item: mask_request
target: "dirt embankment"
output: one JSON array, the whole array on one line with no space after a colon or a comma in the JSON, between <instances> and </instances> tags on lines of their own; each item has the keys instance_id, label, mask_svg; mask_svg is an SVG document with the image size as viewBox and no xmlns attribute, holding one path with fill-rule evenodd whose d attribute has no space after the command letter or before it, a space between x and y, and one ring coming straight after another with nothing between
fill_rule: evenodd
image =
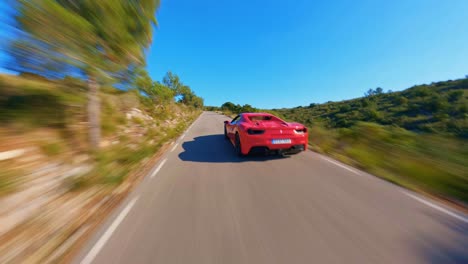
<instances>
[{"instance_id":1,"label":"dirt embankment","mask_svg":"<svg viewBox=\"0 0 468 264\"><path fill-rule=\"evenodd\" d=\"M0 135L0 263L54 263L66 261L76 248L105 217L148 172L167 146L198 116L199 112L179 104L151 107L143 106L132 92L122 93L102 94L103 111L101 115L103 136L99 152L94 153L88 152L86 115L79 93L72 99L59 96L62 91L48 82L42 87L34 81L34 89L4 89L0 97L0 108L5 108ZM35 106L23 105L32 95ZM36 100L38 94L46 99L42 104ZM2 79L0 85L4 85L6 80ZM45 120L37 120L39 116Z\"/></svg>"}]
</instances>

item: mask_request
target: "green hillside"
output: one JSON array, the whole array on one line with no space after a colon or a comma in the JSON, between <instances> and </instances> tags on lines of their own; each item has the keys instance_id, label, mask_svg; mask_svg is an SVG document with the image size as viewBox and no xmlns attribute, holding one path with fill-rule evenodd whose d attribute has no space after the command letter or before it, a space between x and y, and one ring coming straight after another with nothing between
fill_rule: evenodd
<instances>
[{"instance_id":1,"label":"green hillside","mask_svg":"<svg viewBox=\"0 0 468 264\"><path fill-rule=\"evenodd\" d=\"M383 93L381 89L369 90L364 97L351 100L321 104L312 104L306 107L275 109L273 110L285 119L305 123L310 129L310 143L313 150L332 156L344 162L370 172L378 176L411 189L430 193L439 197L464 204L468 201L468 79L432 83L428 85L418 85L400 92Z\"/></svg>"},{"instance_id":2,"label":"green hillside","mask_svg":"<svg viewBox=\"0 0 468 264\"><path fill-rule=\"evenodd\" d=\"M274 109L286 118L291 119L311 125L318 121L328 128L349 128L361 121L401 127L411 131L453 135L468 138L468 79L433 83L429 85L418 85L400 92L383 93L380 89L369 90L364 97L356 99L338 102L331 102L323 104L311 104L306 107L299 107L288 109Z\"/></svg>"}]
</instances>

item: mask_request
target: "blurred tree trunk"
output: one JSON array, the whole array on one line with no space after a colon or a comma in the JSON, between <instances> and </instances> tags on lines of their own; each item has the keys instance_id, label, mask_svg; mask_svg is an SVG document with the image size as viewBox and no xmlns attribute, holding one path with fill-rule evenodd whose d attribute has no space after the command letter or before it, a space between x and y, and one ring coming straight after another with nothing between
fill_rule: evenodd
<instances>
[{"instance_id":1,"label":"blurred tree trunk","mask_svg":"<svg viewBox=\"0 0 468 264\"><path fill-rule=\"evenodd\" d=\"M160 0L140 0L136 1L120 0L78 1L66 0L15 0L14 16L15 20L12 25L18 29L18 41L13 42L9 51L10 55L16 59L20 59L21 70L61 79L65 75L76 74L85 80L89 88L87 109L88 119L90 148L98 150L100 142L100 115L99 86L105 82L109 84L123 81L130 70L145 64L146 52L152 41L153 26L157 25L155 14L160 5ZM81 76L84 71L87 76Z\"/></svg>"},{"instance_id":2,"label":"blurred tree trunk","mask_svg":"<svg viewBox=\"0 0 468 264\"><path fill-rule=\"evenodd\" d=\"M90 146L92 150L98 150L100 143L101 132L100 130L101 126L100 121L100 105L99 90L99 86L94 76L89 74L88 79L88 89L89 87L88 96L88 118L89 134Z\"/></svg>"}]
</instances>

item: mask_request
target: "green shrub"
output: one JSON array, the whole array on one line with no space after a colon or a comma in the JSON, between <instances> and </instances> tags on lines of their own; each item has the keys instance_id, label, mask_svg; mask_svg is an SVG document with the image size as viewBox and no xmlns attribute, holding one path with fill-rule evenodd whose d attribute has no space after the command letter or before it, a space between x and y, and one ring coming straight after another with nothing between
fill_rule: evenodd
<instances>
[{"instance_id":1,"label":"green shrub","mask_svg":"<svg viewBox=\"0 0 468 264\"><path fill-rule=\"evenodd\" d=\"M378 168L381 163L382 163L382 159L383 157L378 152L363 145L353 145L353 146L346 148L344 152L347 155L357 162L357 165L362 168L372 170L370 169Z\"/></svg>"},{"instance_id":2,"label":"green shrub","mask_svg":"<svg viewBox=\"0 0 468 264\"><path fill-rule=\"evenodd\" d=\"M132 120L134 123L139 125L142 126L145 124L145 121L142 119L138 117L134 116L133 118L132 116Z\"/></svg>"},{"instance_id":3,"label":"green shrub","mask_svg":"<svg viewBox=\"0 0 468 264\"><path fill-rule=\"evenodd\" d=\"M48 142L41 144L40 149L48 156L56 156L60 154L64 151L62 146L60 143L56 142Z\"/></svg>"},{"instance_id":4,"label":"green shrub","mask_svg":"<svg viewBox=\"0 0 468 264\"><path fill-rule=\"evenodd\" d=\"M104 136L109 136L114 134L117 130L117 124L113 122L115 121L113 120L108 118L101 120L101 126L102 132Z\"/></svg>"},{"instance_id":5,"label":"green shrub","mask_svg":"<svg viewBox=\"0 0 468 264\"><path fill-rule=\"evenodd\" d=\"M329 131L326 129L317 124L309 128L309 143L312 147L313 149L323 153L330 153L337 146L338 142L337 138L334 132L333 131Z\"/></svg>"},{"instance_id":6,"label":"green shrub","mask_svg":"<svg viewBox=\"0 0 468 264\"><path fill-rule=\"evenodd\" d=\"M93 183L92 182L89 175L80 175L82 176L74 177L70 177L66 178L66 184L71 192L76 191L85 188L91 185Z\"/></svg>"},{"instance_id":7,"label":"green shrub","mask_svg":"<svg viewBox=\"0 0 468 264\"><path fill-rule=\"evenodd\" d=\"M6 168L6 164L2 164L0 161L0 165L3 165L1 170L0 171L0 197L1 197L10 193L15 190L15 187L16 183L21 175L22 175L21 171L12 169Z\"/></svg>"},{"instance_id":8,"label":"green shrub","mask_svg":"<svg viewBox=\"0 0 468 264\"><path fill-rule=\"evenodd\" d=\"M135 92L128 92L123 94L122 93L119 97L120 103L120 110L127 110L133 108L138 108L140 100L138 96Z\"/></svg>"}]
</instances>

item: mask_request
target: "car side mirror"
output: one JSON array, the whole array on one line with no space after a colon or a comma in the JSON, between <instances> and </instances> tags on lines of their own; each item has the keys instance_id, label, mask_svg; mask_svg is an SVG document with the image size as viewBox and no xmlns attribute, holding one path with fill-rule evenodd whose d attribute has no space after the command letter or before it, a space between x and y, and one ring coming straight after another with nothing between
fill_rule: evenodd
<instances>
[{"instance_id":1,"label":"car side mirror","mask_svg":"<svg viewBox=\"0 0 468 264\"><path fill-rule=\"evenodd\" d=\"M224 121L224 124L229 124L229 121Z\"/></svg>"}]
</instances>

